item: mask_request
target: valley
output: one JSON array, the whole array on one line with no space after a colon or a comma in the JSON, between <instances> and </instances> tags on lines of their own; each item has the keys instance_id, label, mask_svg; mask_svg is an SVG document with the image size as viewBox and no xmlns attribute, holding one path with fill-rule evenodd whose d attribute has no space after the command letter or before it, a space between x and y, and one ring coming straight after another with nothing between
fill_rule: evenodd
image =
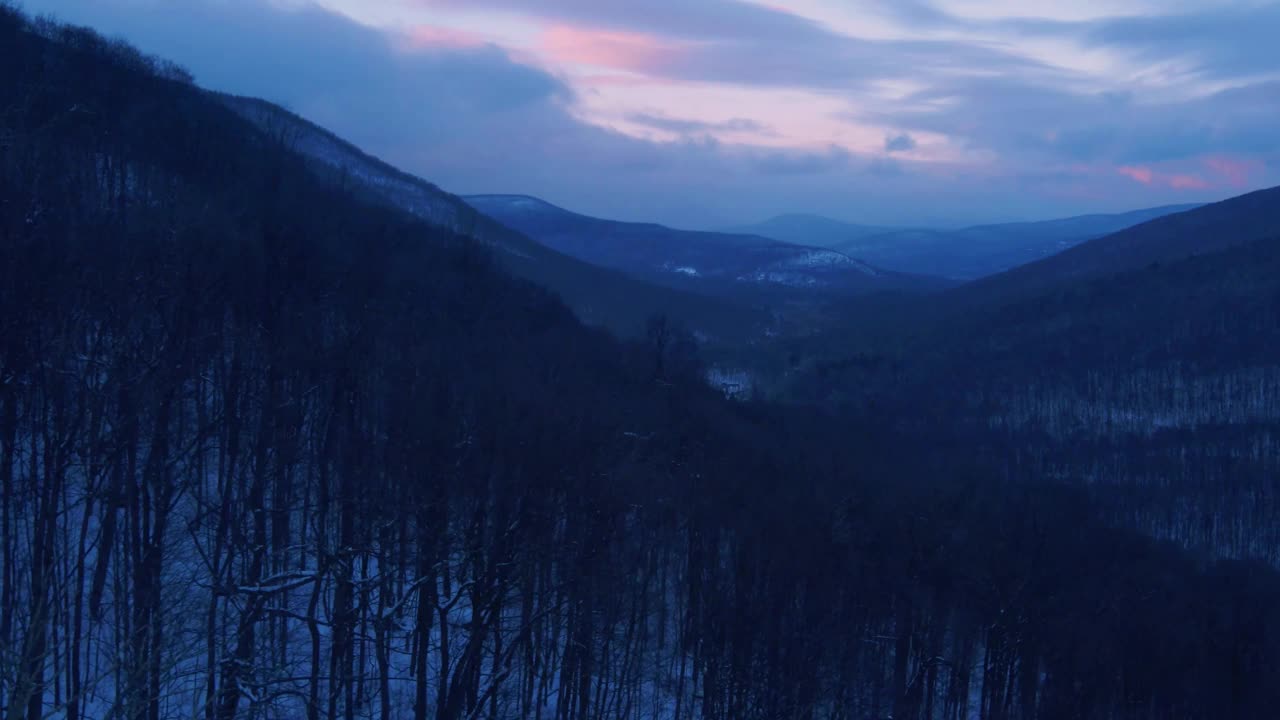
<instances>
[{"instance_id":1,"label":"valley","mask_svg":"<svg viewBox=\"0 0 1280 720\"><path fill-rule=\"evenodd\" d=\"M13 720L237 720L686 720L936 720L1269 718L1280 698L1280 188L1243 192L1219 202L966 229L905 229L792 214L724 233L605 219L518 194L455 194L272 102L202 88L191 72L118 39L0 3L0 716ZM755 161L793 180L846 159L837 154ZM744 133L751 123L685 123L630 116L672 133L712 126ZM595 49L564 28L556 38L579 53ZM913 152L916 139L886 138L884 152ZM467 61L494 60L486 45Z\"/></svg>"}]
</instances>

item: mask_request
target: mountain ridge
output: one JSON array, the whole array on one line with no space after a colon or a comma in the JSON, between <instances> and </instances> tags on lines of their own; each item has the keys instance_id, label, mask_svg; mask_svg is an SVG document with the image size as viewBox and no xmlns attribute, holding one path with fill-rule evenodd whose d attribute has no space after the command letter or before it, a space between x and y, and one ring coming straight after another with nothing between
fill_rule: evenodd
<instances>
[{"instance_id":1,"label":"mountain ridge","mask_svg":"<svg viewBox=\"0 0 1280 720\"><path fill-rule=\"evenodd\" d=\"M1111 214L1097 213L1038 221L982 224L953 229L917 228L883 228L846 223L819 215L781 215L755 226L746 226L741 229L792 242L808 238L808 242L865 257L872 263L891 269L969 280L997 273L1053 254L1090 239L1103 236L1152 219L1193 209L1201 205L1170 205Z\"/></svg>"},{"instance_id":2,"label":"mountain ridge","mask_svg":"<svg viewBox=\"0 0 1280 720\"><path fill-rule=\"evenodd\" d=\"M774 317L762 307L677 288L662 286L565 255L479 212L460 197L368 153L324 127L264 99L221 94L216 97L269 135L273 135L316 163L330 183L366 193L375 199L498 250L498 258L511 272L559 293L586 323L600 325L628 338L643 333L648 316L662 314L680 320L704 337L722 342L744 342L776 327Z\"/></svg>"},{"instance_id":3,"label":"mountain ridge","mask_svg":"<svg viewBox=\"0 0 1280 720\"><path fill-rule=\"evenodd\" d=\"M954 289L950 293L951 297L969 296L994 301L1003 301L1023 293L1045 292L1064 283L1112 275L1141 268L1153 263L1171 262L1203 254L1209 254L1280 235L1280 187L1259 190L1185 211L1161 216L1108 235L1083 242L1057 254Z\"/></svg>"},{"instance_id":4,"label":"mountain ridge","mask_svg":"<svg viewBox=\"0 0 1280 720\"><path fill-rule=\"evenodd\" d=\"M712 286L731 288L735 283L835 291L860 291L904 288L927 285L930 281L883 270L842 252L810 245L798 245L756 235L682 230L655 223L616 221L582 214L529 195L515 194L466 195L463 199L483 213L559 251L597 265L619 269L650 280L679 287Z\"/></svg>"}]
</instances>

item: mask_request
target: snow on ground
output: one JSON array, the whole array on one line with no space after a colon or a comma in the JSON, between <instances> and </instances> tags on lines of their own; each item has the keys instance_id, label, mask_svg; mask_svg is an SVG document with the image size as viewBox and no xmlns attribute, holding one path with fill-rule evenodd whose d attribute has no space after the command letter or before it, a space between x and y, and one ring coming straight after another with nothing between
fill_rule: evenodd
<instances>
[{"instance_id":1,"label":"snow on ground","mask_svg":"<svg viewBox=\"0 0 1280 720\"><path fill-rule=\"evenodd\" d=\"M721 390L727 397L735 399L748 399L752 393L754 384L752 376L748 371L737 369L713 367L706 374L707 382L714 388Z\"/></svg>"},{"instance_id":2,"label":"snow on ground","mask_svg":"<svg viewBox=\"0 0 1280 720\"><path fill-rule=\"evenodd\" d=\"M787 260L783 264L790 267L824 268L853 265L854 261L850 258L840 253L826 250L807 250Z\"/></svg>"},{"instance_id":3,"label":"snow on ground","mask_svg":"<svg viewBox=\"0 0 1280 720\"><path fill-rule=\"evenodd\" d=\"M863 262L838 252L822 249L808 249L798 255L779 263L780 266L792 268L829 269L854 269L871 276L879 276L879 271Z\"/></svg>"},{"instance_id":4,"label":"snow on ground","mask_svg":"<svg viewBox=\"0 0 1280 720\"><path fill-rule=\"evenodd\" d=\"M739 276L738 281L751 282L762 284L773 284L791 287L816 287L823 284L817 278L801 272L778 270L762 270Z\"/></svg>"}]
</instances>

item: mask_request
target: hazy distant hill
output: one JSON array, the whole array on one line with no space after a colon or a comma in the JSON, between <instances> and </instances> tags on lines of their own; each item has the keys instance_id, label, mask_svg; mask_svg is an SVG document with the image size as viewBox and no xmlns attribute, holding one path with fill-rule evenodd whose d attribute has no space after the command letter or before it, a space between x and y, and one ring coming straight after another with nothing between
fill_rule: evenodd
<instances>
[{"instance_id":1,"label":"hazy distant hill","mask_svg":"<svg viewBox=\"0 0 1280 720\"><path fill-rule=\"evenodd\" d=\"M757 224L728 228L727 232L759 235L787 242L833 248L844 247L866 238L898 231L898 227L863 225L848 223L819 215L793 213L780 215Z\"/></svg>"},{"instance_id":2,"label":"hazy distant hill","mask_svg":"<svg viewBox=\"0 0 1280 720\"><path fill-rule=\"evenodd\" d=\"M897 271L964 279L972 279L996 273L1055 254L1087 240L1100 237L1159 217L1192 209L1195 205L1177 205L1110 215L1090 215L1046 221L985 225L956 230L914 229L888 229L848 224L822 217L797 215L781 216L760 225L742 229L788 242L818 245L863 258L874 265Z\"/></svg>"},{"instance_id":3,"label":"hazy distant hill","mask_svg":"<svg viewBox=\"0 0 1280 720\"><path fill-rule=\"evenodd\" d=\"M740 291L750 287L862 292L927 286L929 281L879 269L842 252L810 245L799 245L754 235L679 230L657 224L621 222L585 216L556 206L536 198L517 195L479 195L465 198L471 205L487 215L567 255L605 267L615 268L657 283L710 292Z\"/></svg>"}]
</instances>

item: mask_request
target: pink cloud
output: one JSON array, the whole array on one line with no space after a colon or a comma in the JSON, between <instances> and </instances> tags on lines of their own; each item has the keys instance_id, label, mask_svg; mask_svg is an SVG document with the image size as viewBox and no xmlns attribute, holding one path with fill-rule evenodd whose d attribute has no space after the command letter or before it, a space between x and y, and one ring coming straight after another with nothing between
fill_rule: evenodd
<instances>
[{"instance_id":1,"label":"pink cloud","mask_svg":"<svg viewBox=\"0 0 1280 720\"><path fill-rule=\"evenodd\" d=\"M1264 164L1258 160L1250 159L1241 160L1223 156L1212 156L1204 159L1204 164L1209 170L1225 179L1227 183L1235 187L1242 187L1247 186L1254 175L1264 170Z\"/></svg>"},{"instance_id":2,"label":"pink cloud","mask_svg":"<svg viewBox=\"0 0 1280 720\"><path fill-rule=\"evenodd\" d=\"M652 79L625 74L587 74L576 77L576 82L585 87L618 87L623 88L646 87L653 85Z\"/></svg>"},{"instance_id":3,"label":"pink cloud","mask_svg":"<svg viewBox=\"0 0 1280 720\"><path fill-rule=\"evenodd\" d=\"M440 49L453 50L479 47L488 44L489 40L478 34L456 29L437 26L420 25L411 29L407 34L408 45L413 49Z\"/></svg>"},{"instance_id":4,"label":"pink cloud","mask_svg":"<svg viewBox=\"0 0 1280 720\"><path fill-rule=\"evenodd\" d=\"M1117 173L1144 185L1153 186L1162 186L1179 190L1192 190L1207 189L1213 186L1200 175L1187 173L1163 173L1146 166L1121 166L1116 169Z\"/></svg>"},{"instance_id":5,"label":"pink cloud","mask_svg":"<svg viewBox=\"0 0 1280 720\"><path fill-rule=\"evenodd\" d=\"M1128 177L1144 185L1151 185L1155 177L1154 171L1150 168L1138 166L1122 166L1117 169L1118 173Z\"/></svg>"},{"instance_id":6,"label":"pink cloud","mask_svg":"<svg viewBox=\"0 0 1280 720\"><path fill-rule=\"evenodd\" d=\"M770 10L777 13L788 15L795 17L805 17L792 8L780 2L771 2L767 0L757 0L756 5Z\"/></svg>"},{"instance_id":7,"label":"pink cloud","mask_svg":"<svg viewBox=\"0 0 1280 720\"><path fill-rule=\"evenodd\" d=\"M1197 175L1185 174L1170 175L1166 180L1168 185L1174 189L1206 189L1210 187L1209 183L1201 177Z\"/></svg>"},{"instance_id":8,"label":"pink cloud","mask_svg":"<svg viewBox=\"0 0 1280 720\"><path fill-rule=\"evenodd\" d=\"M541 40L543 49L555 60L562 63L598 66L644 73L655 73L671 65L686 53L681 47L648 34L632 32L594 29L561 24L551 26L543 32Z\"/></svg>"}]
</instances>

